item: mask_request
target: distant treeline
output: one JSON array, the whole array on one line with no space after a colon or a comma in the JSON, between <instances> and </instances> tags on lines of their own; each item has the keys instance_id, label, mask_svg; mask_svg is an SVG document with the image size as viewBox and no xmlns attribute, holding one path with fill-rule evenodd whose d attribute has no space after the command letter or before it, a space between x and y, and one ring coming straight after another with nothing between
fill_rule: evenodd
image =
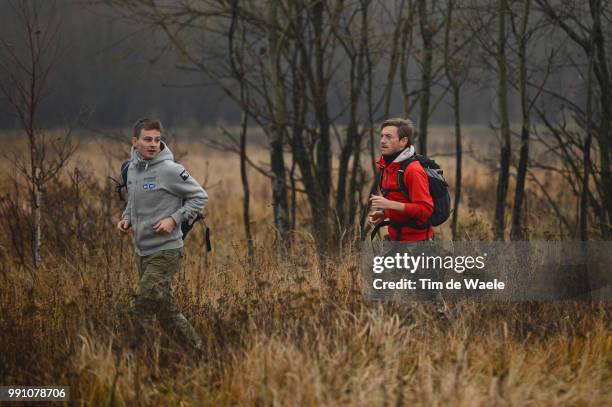
<instances>
[{"instance_id":1,"label":"distant treeline","mask_svg":"<svg viewBox=\"0 0 612 407\"><path fill-rule=\"evenodd\" d=\"M62 57L52 72L51 87L39 115L40 122L48 126L60 125L74 117L83 109L89 110L88 124L95 127L125 127L140 117L147 115L159 117L171 127L211 125L220 123L240 124L240 110L224 96L222 90L198 73L179 68L185 63L166 47L167 42L162 33L150 27L144 27L126 19L118 18L108 6L61 0L54 3L62 16L61 37L63 44ZM496 120L496 114L493 108L496 95L494 76L482 76L474 73L474 82L466 84L465 97L466 108L461 119L466 123L487 124ZM12 15L10 2L4 0L0 5L0 37L19 44L19 23ZM452 97L447 94L432 113L432 122L446 124L453 122ZM18 126L16 119L6 107L5 101L0 99L0 128L7 129ZM399 85L395 80L396 87L390 101L390 112L400 116L404 110ZM521 117L517 94L511 94L510 114L516 121ZM377 73L379 86L384 84L388 62L383 61ZM432 92L440 97L448 84L442 77ZM339 114L344 104L340 102L330 105L333 115ZM402 2L386 1L388 7L395 13ZM564 76L552 79L560 85L566 82ZM419 75L415 72L411 81L417 81ZM418 115L419 105L413 111ZM347 58L339 53L337 58ZM389 46L393 40L389 37Z\"/></svg>"}]
</instances>

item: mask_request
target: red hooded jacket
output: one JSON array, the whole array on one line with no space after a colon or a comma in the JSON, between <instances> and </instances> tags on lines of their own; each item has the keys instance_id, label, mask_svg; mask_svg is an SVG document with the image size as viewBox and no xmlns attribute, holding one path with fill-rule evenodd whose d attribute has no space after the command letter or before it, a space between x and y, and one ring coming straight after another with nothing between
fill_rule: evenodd
<instances>
[{"instance_id":1,"label":"red hooded jacket","mask_svg":"<svg viewBox=\"0 0 612 407\"><path fill-rule=\"evenodd\" d=\"M387 199L404 203L404 213L388 209L384 211L385 217L392 221L388 228L390 240L409 241L421 241L433 237L434 232L431 226L425 229L419 229L408 226L394 226L393 223L404 223L414 219L419 224L424 224L431 217L433 210L433 201L429 191L429 181L425 171L418 161L414 161L407 166L404 175L404 183L408 191L409 199L399 190L398 179L398 172L402 162L411 157L415 152L412 146L403 151L392 163L387 166L382 155L377 163L379 174L382 168L382 181L380 186L382 191L392 190L384 195Z\"/></svg>"}]
</instances>

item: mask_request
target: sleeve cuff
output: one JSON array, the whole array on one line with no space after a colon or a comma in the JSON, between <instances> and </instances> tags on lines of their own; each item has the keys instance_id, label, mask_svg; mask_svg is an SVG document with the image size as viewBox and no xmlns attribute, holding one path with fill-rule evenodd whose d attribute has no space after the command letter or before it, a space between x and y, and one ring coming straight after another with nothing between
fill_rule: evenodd
<instances>
[{"instance_id":1,"label":"sleeve cuff","mask_svg":"<svg viewBox=\"0 0 612 407\"><path fill-rule=\"evenodd\" d=\"M182 216L176 213L175 213L171 215L171 217L175 222L176 226L180 226L180 225L182 222Z\"/></svg>"}]
</instances>

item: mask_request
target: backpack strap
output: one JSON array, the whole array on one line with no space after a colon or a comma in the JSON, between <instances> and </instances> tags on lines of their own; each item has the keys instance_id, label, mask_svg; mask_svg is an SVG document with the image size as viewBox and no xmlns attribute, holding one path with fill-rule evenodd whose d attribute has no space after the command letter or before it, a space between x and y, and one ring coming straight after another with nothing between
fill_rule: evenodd
<instances>
[{"instance_id":1,"label":"backpack strap","mask_svg":"<svg viewBox=\"0 0 612 407\"><path fill-rule=\"evenodd\" d=\"M383 197L386 197L387 194L391 192L401 192L401 190L392 188L383 189L382 184L385 167L386 166L380 166L378 173L378 181L377 179L378 184L378 188Z\"/></svg>"},{"instance_id":2,"label":"backpack strap","mask_svg":"<svg viewBox=\"0 0 612 407\"><path fill-rule=\"evenodd\" d=\"M123 189L127 189L127 181L128 171L131 160L127 160L122 163L121 168L121 174L120 181L110 176L106 177L110 180L114 182L115 186L115 192L117 193L120 200L123 201L125 200L122 193Z\"/></svg>"},{"instance_id":3,"label":"backpack strap","mask_svg":"<svg viewBox=\"0 0 612 407\"><path fill-rule=\"evenodd\" d=\"M407 166L413 162L418 160L416 154L401 163L400 168L398 171L398 177L397 182L399 187L399 191L408 199L410 200L409 192L405 184L404 180L404 176Z\"/></svg>"},{"instance_id":4,"label":"backpack strap","mask_svg":"<svg viewBox=\"0 0 612 407\"><path fill-rule=\"evenodd\" d=\"M385 166L380 165L382 166L379 167L377 181L378 185L378 189L382 195L383 192L382 189L382 182Z\"/></svg>"},{"instance_id":5,"label":"backpack strap","mask_svg":"<svg viewBox=\"0 0 612 407\"><path fill-rule=\"evenodd\" d=\"M123 162L121 166L121 174L123 182L123 186L127 186L127 182L129 166L131 162L131 160L127 160Z\"/></svg>"}]
</instances>

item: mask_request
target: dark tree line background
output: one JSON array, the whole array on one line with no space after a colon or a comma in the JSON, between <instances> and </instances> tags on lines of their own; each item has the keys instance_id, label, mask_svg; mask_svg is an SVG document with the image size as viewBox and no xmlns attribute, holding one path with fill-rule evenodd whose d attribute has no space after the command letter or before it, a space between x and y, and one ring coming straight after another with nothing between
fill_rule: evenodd
<instances>
[{"instance_id":1,"label":"dark tree line background","mask_svg":"<svg viewBox=\"0 0 612 407\"><path fill-rule=\"evenodd\" d=\"M47 125L60 125L63 118L75 113L85 105L93 110L90 123L99 127L125 128L143 113L163 116L172 127L185 126L212 125L220 123L240 124L240 110L233 105L214 84L195 73L176 68L182 62L166 47L167 43L162 33L153 28L137 24L129 19L118 18L104 3L95 5L79 0L58 0L53 3L61 17L61 40L67 56L54 67L52 91L47 98L49 102L40 115L41 122ZM496 118L491 106L496 91L487 86L494 83L492 77L481 84L466 84L465 97L470 99L470 108L463 112L462 120L466 123L485 124ZM0 36L9 40L17 35L21 27L12 10L15 0L0 2ZM453 122L452 110L447 103L440 103L432 114L432 122L449 124ZM399 116L404 112L399 83L395 82L389 110ZM0 128L12 128L16 125L15 118L3 107L0 111ZM398 17L391 17L402 4L387 2L390 16L395 22ZM511 105L512 118L520 118L520 108ZM387 74L375 74L381 83ZM412 72L410 80L417 81L416 73ZM387 65L389 60L382 60L381 65ZM436 86L434 93L440 93Z\"/></svg>"},{"instance_id":2,"label":"dark tree line background","mask_svg":"<svg viewBox=\"0 0 612 407\"><path fill-rule=\"evenodd\" d=\"M496 239L529 239L524 212L527 179L541 185L530 171L537 168L557 173L571 185L580 209L577 219L561 219L574 237L587 240L590 228L610 239L612 212L612 176L610 172L610 143L612 139L611 32L612 7L605 1L499 0L495 1L459 0L344 0L211 1L91 0L55 3L47 12L61 12L63 40L67 43L70 57L63 58L54 69L52 102L36 118L48 127L83 104L93 107L92 124L107 127L125 127L144 113L159 116L172 126L234 124L238 130L226 131L223 139L208 140L215 147L240 154L245 232L250 249L248 171L258 170L270 178L273 200L273 215L279 243L288 243L295 224L296 193L305 193L317 246L322 250L340 241L363 238L368 196L363 188L373 189L374 160L377 149L377 124L389 116L412 117L416 122L418 152L428 154L428 132L432 123L450 124L454 130L456 166L455 207L451 228L456 238L462 175L462 124L491 125L501 143L495 172L497 184L494 220ZM245 149L254 130L264 133L270 156L269 167L261 168L250 162ZM530 153L536 143L557 160L536 163ZM5 19L3 37L8 38L20 27L19 19ZM1 124L8 129L18 124L6 109ZM511 167L516 168L515 190L509 194ZM6 17L15 3L2 3L0 11ZM332 172L333 157L339 162Z\"/></svg>"}]
</instances>

